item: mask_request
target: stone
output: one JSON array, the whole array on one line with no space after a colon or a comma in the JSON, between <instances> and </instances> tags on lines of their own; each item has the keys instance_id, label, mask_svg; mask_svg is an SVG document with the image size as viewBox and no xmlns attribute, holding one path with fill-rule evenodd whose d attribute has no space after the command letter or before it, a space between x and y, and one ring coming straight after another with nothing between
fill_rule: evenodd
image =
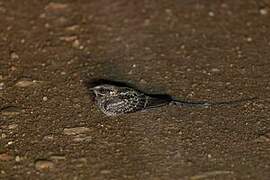
<instances>
[{"instance_id":1,"label":"stone","mask_svg":"<svg viewBox=\"0 0 270 180\"><path fill-rule=\"evenodd\" d=\"M67 4L60 3L50 2L45 8L46 11L51 12L57 12L61 11L59 12L66 10L68 6Z\"/></svg>"},{"instance_id":2,"label":"stone","mask_svg":"<svg viewBox=\"0 0 270 180\"><path fill-rule=\"evenodd\" d=\"M48 99L49 98L45 96L41 99L44 101L47 101Z\"/></svg>"},{"instance_id":3,"label":"stone","mask_svg":"<svg viewBox=\"0 0 270 180\"><path fill-rule=\"evenodd\" d=\"M87 136L85 137L75 137L73 140L73 141L78 142L84 141L87 142L91 142L92 141L92 137L91 136Z\"/></svg>"},{"instance_id":4,"label":"stone","mask_svg":"<svg viewBox=\"0 0 270 180\"><path fill-rule=\"evenodd\" d=\"M83 134L90 131L90 129L86 127L75 127L73 128L64 128L63 132L65 133L63 134L70 135L74 135Z\"/></svg>"},{"instance_id":5,"label":"stone","mask_svg":"<svg viewBox=\"0 0 270 180\"><path fill-rule=\"evenodd\" d=\"M268 10L264 8L261 8L259 11L261 15L267 15L268 14Z\"/></svg>"},{"instance_id":6,"label":"stone","mask_svg":"<svg viewBox=\"0 0 270 180\"><path fill-rule=\"evenodd\" d=\"M11 52L10 54L10 58L13 60L15 60L19 59L19 55L14 52Z\"/></svg>"},{"instance_id":7,"label":"stone","mask_svg":"<svg viewBox=\"0 0 270 180\"><path fill-rule=\"evenodd\" d=\"M100 173L103 174L110 174L112 172L109 170L101 170Z\"/></svg>"},{"instance_id":8,"label":"stone","mask_svg":"<svg viewBox=\"0 0 270 180\"><path fill-rule=\"evenodd\" d=\"M81 48L80 42L77 38L72 44L73 47L78 49L82 49Z\"/></svg>"},{"instance_id":9,"label":"stone","mask_svg":"<svg viewBox=\"0 0 270 180\"><path fill-rule=\"evenodd\" d=\"M4 88L4 83L2 81L0 84L0 90L3 90Z\"/></svg>"},{"instance_id":10,"label":"stone","mask_svg":"<svg viewBox=\"0 0 270 180\"><path fill-rule=\"evenodd\" d=\"M138 82L141 84L147 84L147 81L143 79L142 79Z\"/></svg>"},{"instance_id":11,"label":"stone","mask_svg":"<svg viewBox=\"0 0 270 180\"><path fill-rule=\"evenodd\" d=\"M254 40L250 37L247 37L246 40L248 42L252 42Z\"/></svg>"},{"instance_id":12,"label":"stone","mask_svg":"<svg viewBox=\"0 0 270 180\"><path fill-rule=\"evenodd\" d=\"M216 68L212 68L211 71L212 72L220 72L220 69Z\"/></svg>"},{"instance_id":13,"label":"stone","mask_svg":"<svg viewBox=\"0 0 270 180\"><path fill-rule=\"evenodd\" d=\"M63 41L69 42L73 42L73 41L77 40L77 36L65 36L58 38Z\"/></svg>"},{"instance_id":14,"label":"stone","mask_svg":"<svg viewBox=\"0 0 270 180\"><path fill-rule=\"evenodd\" d=\"M66 160L66 157L63 155L52 155L51 154L50 159L56 161L62 160Z\"/></svg>"},{"instance_id":15,"label":"stone","mask_svg":"<svg viewBox=\"0 0 270 180\"><path fill-rule=\"evenodd\" d=\"M15 86L23 88L30 86L36 83L36 81L28 80L22 80L18 81L15 85Z\"/></svg>"},{"instance_id":16,"label":"stone","mask_svg":"<svg viewBox=\"0 0 270 180\"><path fill-rule=\"evenodd\" d=\"M15 159L16 162L18 162L22 160L23 159L19 156L16 156Z\"/></svg>"},{"instance_id":17,"label":"stone","mask_svg":"<svg viewBox=\"0 0 270 180\"><path fill-rule=\"evenodd\" d=\"M16 124L10 124L9 126L8 124L8 129L13 130L11 129L15 129L19 126Z\"/></svg>"},{"instance_id":18,"label":"stone","mask_svg":"<svg viewBox=\"0 0 270 180\"><path fill-rule=\"evenodd\" d=\"M214 12L211 11L207 14L211 17L215 16Z\"/></svg>"},{"instance_id":19,"label":"stone","mask_svg":"<svg viewBox=\"0 0 270 180\"><path fill-rule=\"evenodd\" d=\"M54 163L48 160L37 160L35 163L35 169L39 171L49 171L53 169L54 167Z\"/></svg>"},{"instance_id":20,"label":"stone","mask_svg":"<svg viewBox=\"0 0 270 180\"><path fill-rule=\"evenodd\" d=\"M72 25L74 26L70 26L64 29L67 31L75 31L79 29L81 27L78 25Z\"/></svg>"},{"instance_id":21,"label":"stone","mask_svg":"<svg viewBox=\"0 0 270 180\"><path fill-rule=\"evenodd\" d=\"M11 145L15 142L11 141L10 141L6 144Z\"/></svg>"},{"instance_id":22,"label":"stone","mask_svg":"<svg viewBox=\"0 0 270 180\"><path fill-rule=\"evenodd\" d=\"M46 140L50 141L54 139L53 135L47 135L43 137L43 140L48 141Z\"/></svg>"},{"instance_id":23,"label":"stone","mask_svg":"<svg viewBox=\"0 0 270 180\"><path fill-rule=\"evenodd\" d=\"M13 156L12 156L7 153L4 153L0 154L0 161L9 161L13 159Z\"/></svg>"},{"instance_id":24,"label":"stone","mask_svg":"<svg viewBox=\"0 0 270 180\"><path fill-rule=\"evenodd\" d=\"M8 136L4 133L1 134L1 139L4 139Z\"/></svg>"},{"instance_id":25,"label":"stone","mask_svg":"<svg viewBox=\"0 0 270 180\"><path fill-rule=\"evenodd\" d=\"M20 108L16 106L6 106L8 107L4 107L0 109L0 114L4 115L5 116L13 116L19 114L21 112L21 108Z\"/></svg>"}]
</instances>

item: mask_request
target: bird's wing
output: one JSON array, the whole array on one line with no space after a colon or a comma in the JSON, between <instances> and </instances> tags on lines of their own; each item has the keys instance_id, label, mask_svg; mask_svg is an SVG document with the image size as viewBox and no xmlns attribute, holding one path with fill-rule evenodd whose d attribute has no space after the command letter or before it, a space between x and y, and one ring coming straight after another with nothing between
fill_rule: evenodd
<instances>
[{"instance_id":1,"label":"bird's wing","mask_svg":"<svg viewBox=\"0 0 270 180\"><path fill-rule=\"evenodd\" d=\"M156 97L146 96L146 101L144 107L145 108L153 108L162 106L167 105L171 102L171 99L163 98Z\"/></svg>"}]
</instances>

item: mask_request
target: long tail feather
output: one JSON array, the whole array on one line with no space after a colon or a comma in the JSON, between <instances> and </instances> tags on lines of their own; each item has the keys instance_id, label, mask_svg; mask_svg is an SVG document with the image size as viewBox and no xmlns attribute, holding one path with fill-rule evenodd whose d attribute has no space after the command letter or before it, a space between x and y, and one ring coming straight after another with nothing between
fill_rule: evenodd
<instances>
[{"instance_id":1,"label":"long tail feather","mask_svg":"<svg viewBox=\"0 0 270 180\"><path fill-rule=\"evenodd\" d=\"M167 105L171 103L173 101L170 99L165 98L153 97L147 96L145 106L145 108L153 108Z\"/></svg>"},{"instance_id":2,"label":"long tail feather","mask_svg":"<svg viewBox=\"0 0 270 180\"><path fill-rule=\"evenodd\" d=\"M176 100L172 100L172 104L183 107L206 107L206 108L210 106L215 106L230 105L234 105L244 102L254 100L258 98L254 97L252 98L243 99L231 101L217 102L198 101L190 101Z\"/></svg>"}]
</instances>

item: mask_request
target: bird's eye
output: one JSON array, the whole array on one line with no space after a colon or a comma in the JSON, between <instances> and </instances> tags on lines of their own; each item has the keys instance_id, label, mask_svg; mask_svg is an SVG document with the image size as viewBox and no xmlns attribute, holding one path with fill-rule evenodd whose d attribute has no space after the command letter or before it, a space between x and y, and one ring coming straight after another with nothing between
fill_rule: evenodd
<instances>
[{"instance_id":1,"label":"bird's eye","mask_svg":"<svg viewBox=\"0 0 270 180\"><path fill-rule=\"evenodd\" d=\"M108 90L104 89L100 89L99 91L101 94L105 94L108 93Z\"/></svg>"}]
</instances>

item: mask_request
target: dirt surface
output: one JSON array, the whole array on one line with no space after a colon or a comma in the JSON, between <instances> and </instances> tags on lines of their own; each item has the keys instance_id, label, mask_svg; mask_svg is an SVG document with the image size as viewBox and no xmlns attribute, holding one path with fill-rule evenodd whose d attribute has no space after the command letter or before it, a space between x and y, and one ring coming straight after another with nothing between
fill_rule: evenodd
<instances>
[{"instance_id":1,"label":"dirt surface","mask_svg":"<svg viewBox=\"0 0 270 180\"><path fill-rule=\"evenodd\" d=\"M0 0L0 151L0 179L63 179L67 180L100 179L184 179L196 180L203 179L219 179L224 180L237 179L268 180L270 176L270 15L270 1L240 0L208 0L180 0L170 1L142 0L138 1L112 0L63 0L59 1L37 0ZM193 100L226 101L254 97L258 99L229 106L206 108L192 108L166 107L115 117L105 117L94 104L93 99L84 85L84 81L102 78L132 83L141 89L150 93L167 93L180 98Z\"/></svg>"}]
</instances>

